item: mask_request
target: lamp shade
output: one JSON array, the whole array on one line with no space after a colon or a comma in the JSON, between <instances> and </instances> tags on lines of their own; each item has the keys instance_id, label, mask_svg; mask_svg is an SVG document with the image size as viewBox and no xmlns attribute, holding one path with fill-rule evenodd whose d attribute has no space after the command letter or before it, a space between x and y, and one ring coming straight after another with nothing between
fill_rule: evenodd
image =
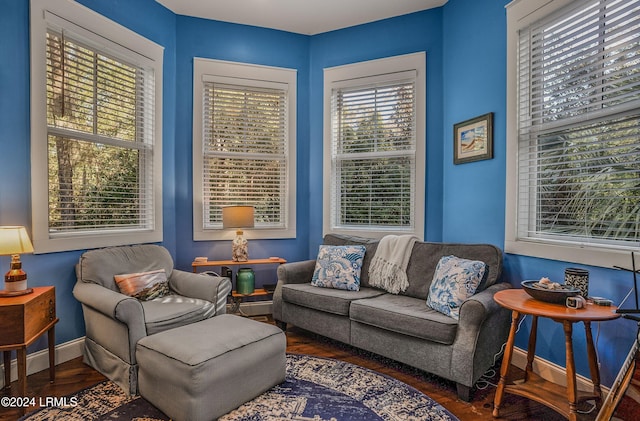
<instances>
[{"instance_id":1,"label":"lamp shade","mask_svg":"<svg viewBox=\"0 0 640 421\"><path fill-rule=\"evenodd\" d=\"M226 206L222 208L223 228L249 228L254 227L254 206Z\"/></svg>"},{"instance_id":2,"label":"lamp shade","mask_svg":"<svg viewBox=\"0 0 640 421\"><path fill-rule=\"evenodd\" d=\"M24 226L0 226L0 255L10 255L15 254L30 253L34 252L32 244Z\"/></svg>"}]
</instances>

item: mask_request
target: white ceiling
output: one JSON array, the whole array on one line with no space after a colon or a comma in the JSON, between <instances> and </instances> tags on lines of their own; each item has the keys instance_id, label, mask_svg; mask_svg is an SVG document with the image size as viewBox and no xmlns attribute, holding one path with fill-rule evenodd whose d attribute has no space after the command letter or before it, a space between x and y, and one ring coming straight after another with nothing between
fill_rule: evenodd
<instances>
[{"instance_id":1,"label":"white ceiling","mask_svg":"<svg viewBox=\"0 0 640 421\"><path fill-rule=\"evenodd\" d=\"M297 33L311 35L428 9L444 5L448 0L155 0L177 14L276 29Z\"/></svg>"}]
</instances>

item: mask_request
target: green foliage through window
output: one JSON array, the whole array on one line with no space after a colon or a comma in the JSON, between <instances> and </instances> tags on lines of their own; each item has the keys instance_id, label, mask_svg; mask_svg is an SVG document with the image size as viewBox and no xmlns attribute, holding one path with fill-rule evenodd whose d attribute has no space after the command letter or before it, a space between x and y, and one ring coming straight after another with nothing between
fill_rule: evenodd
<instances>
[{"instance_id":1,"label":"green foliage through window","mask_svg":"<svg viewBox=\"0 0 640 421\"><path fill-rule=\"evenodd\" d=\"M413 227L415 146L415 102L413 81L399 81L380 85L334 90L333 147L337 208L336 223L342 226L359 227L404 228Z\"/></svg>"},{"instance_id":2,"label":"green foliage through window","mask_svg":"<svg viewBox=\"0 0 640 421\"><path fill-rule=\"evenodd\" d=\"M146 129L144 117L148 111L149 93L145 93L145 71L101 52L60 32L49 30L47 34L47 116L48 136L49 232L146 227L149 223L146 217L150 204L145 191L150 182L144 176L151 165L150 144L144 138L152 131Z\"/></svg>"},{"instance_id":3,"label":"green foliage through window","mask_svg":"<svg viewBox=\"0 0 640 421\"><path fill-rule=\"evenodd\" d=\"M518 238L628 247L637 247L640 243L640 3L632 0L593 0L579 5L561 15L554 15L521 30L518 48L518 145Z\"/></svg>"}]
</instances>

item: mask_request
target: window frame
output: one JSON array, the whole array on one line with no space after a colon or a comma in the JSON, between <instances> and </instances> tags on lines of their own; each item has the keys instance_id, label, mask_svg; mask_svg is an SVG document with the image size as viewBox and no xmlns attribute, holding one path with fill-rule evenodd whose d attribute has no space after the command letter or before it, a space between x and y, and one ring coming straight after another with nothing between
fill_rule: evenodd
<instances>
[{"instance_id":1,"label":"window frame","mask_svg":"<svg viewBox=\"0 0 640 421\"><path fill-rule=\"evenodd\" d=\"M243 85L260 88L270 88L275 85L286 86L287 114L286 140L287 144L285 186L285 219L283 228L261 227L257 221L253 228L245 230L243 236L248 239L273 239L296 238L296 137L297 125L296 120L297 100L297 70L285 68L195 57L193 61L194 65L193 84L193 143L192 147L193 179L193 241L230 240L235 237L235 231L221 227L204 228L204 204L203 181L204 173L202 155L204 138L203 134L204 114L204 82L208 82Z\"/></svg>"},{"instance_id":2,"label":"window frame","mask_svg":"<svg viewBox=\"0 0 640 421\"><path fill-rule=\"evenodd\" d=\"M361 86L364 78L387 78L391 74L398 74L397 80L405 79L400 75L415 71L415 142L414 193L413 226L406 229L388 228L379 226L357 227L344 227L334 224L332 212L334 208L331 185L326 185L323 189L323 235L331 233L379 238L388 235L414 235L421 239L424 238L425 204L426 142L426 52L419 52L409 54L389 57L343 65L324 69L323 108L323 181L330 184L334 177L332 142L332 101L333 91L336 87L345 88Z\"/></svg>"},{"instance_id":3,"label":"window frame","mask_svg":"<svg viewBox=\"0 0 640 421\"><path fill-rule=\"evenodd\" d=\"M518 187L518 165L519 153L518 130L518 56L519 30L525 28L542 19L550 18L567 7L576 6L573 0L552 0L543 4L522 0L515 0L507 5L507 134L506 185L505 246L506 253L577 263L588 265L606 267L627 265L630 252L633 248L590 243L583 239L575 242L540 238L518 238L518 198L521 193ZM590 120L585 120L584 125L588 124Z\"/></svg>"},{"instance_id":4,"label":"window frame","mask_svg":"<svg viewBox=\"0 0 640 421\"><path fill-rule=\"evenodd\" d=\"M35 253L42 253L86 249L129 244L159 242L163 240L162 194L162 93L164 48L140 35L78 3L65 0L31 0L30 21L31 89L31 187L32 233ZM95 45L100 46L100 50L152 69L154 76L154 100L151 174L147 171L141 176L154 182L147 189L153 203L151 213L152 220L147 228L108 230L88 230L77 233L67 233L53 235L49 234L48 199L42 204L43 198L48 198L48 172L41 169L48 167L47 79L46 36L48 27L67 28Z\"/></svg>"}]
</instances>

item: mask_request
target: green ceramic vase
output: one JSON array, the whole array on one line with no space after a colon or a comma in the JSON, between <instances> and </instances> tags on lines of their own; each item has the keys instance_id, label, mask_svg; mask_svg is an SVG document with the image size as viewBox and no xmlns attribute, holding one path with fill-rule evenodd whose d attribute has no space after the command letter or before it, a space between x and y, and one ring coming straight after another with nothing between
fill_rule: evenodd
<instances>
[{"instance_id":1,"label":"green ceramic vase","mask_svg":"<svg viewBox=\"0 0 640 421\"><path fill-rule=\"evenodd\" d=\"M255 275L253 269L249 268L242 268L238 270L236 278L236 289L237 293L244 295L248 295L253 293L255 289Z\"/></svg>"}]
</instances>

